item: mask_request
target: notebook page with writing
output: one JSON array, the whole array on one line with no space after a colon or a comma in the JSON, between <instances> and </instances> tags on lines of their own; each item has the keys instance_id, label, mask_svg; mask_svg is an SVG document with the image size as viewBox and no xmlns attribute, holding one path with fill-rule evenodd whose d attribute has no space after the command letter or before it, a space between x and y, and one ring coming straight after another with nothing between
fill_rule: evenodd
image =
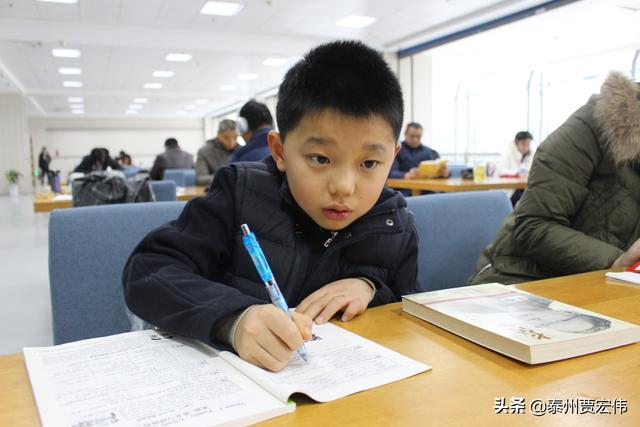
<instances>
[{"instance_id":1,"label":"notebook page with writing","mask_svg":"<svg viewBox=\"0 0 640 427\"><path fill-rule=\"evenodd\" d=\"M284 402L294 393L302 393L319 402L328 402L358 392L396 381L431 369L431 367L411 359L332 324L313 325L313 339L305 343L308 354L308 363L301 360L297 354L293 355L290 364L280 372L274 373L254 366L230 352L221 352L220 356L250 378Z\"/></svg>"}]
</instances>

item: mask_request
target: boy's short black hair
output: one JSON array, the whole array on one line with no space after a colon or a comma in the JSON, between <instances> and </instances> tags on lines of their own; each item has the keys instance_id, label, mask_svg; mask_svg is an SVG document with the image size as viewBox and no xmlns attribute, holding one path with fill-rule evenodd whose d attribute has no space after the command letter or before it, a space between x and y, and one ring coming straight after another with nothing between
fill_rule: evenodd
<instances>
[{"instance_id":1,"label":"boy's short black hair","mask_svg":"<svg viewBox=\"0 0 640 427\"><path fill-rule=\"evenodd\" d=\"M265 125L273 126L273 117L265 104L252 100L251 100L243 105L239 112L239 116L244 117L247 121L248 126L250 131L255 131Z\"/></svg>"},{"instance_id":2,"label":"boy's short black hair","mask_svg":"<svg viewBox=\"0 0 640 427\"><path fill-rule=\"evenodd\" d=\"M533 138L530 132L526 131L521 131L516 134L515 139L516 142L521 141L519 140L529 139L533 140Z\"/></svg>"},{"instance_id":3,"label":"boy's short black hair","mask_svg":"<svg viewBox=\"0 0 640 427\"><path fill-rule=\"evenodd\" d=\"M338 41L320 45L309 52L287 72L279 89L276 115L282 142L286 139L287 133L296 127L305 115L319 112L326 109L334 109L342 113L357 117L366 117L372 115L378 115L388 122L397 140L402 126L404 107L400 84L386 62L378 52L358 41Z\"/></svg>"}]
</instances>

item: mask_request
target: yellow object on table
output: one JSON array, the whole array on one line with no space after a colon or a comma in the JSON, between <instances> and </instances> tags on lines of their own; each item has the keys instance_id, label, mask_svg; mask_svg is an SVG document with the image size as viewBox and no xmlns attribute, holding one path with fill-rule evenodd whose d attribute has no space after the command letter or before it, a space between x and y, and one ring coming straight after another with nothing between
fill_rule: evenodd
<instances>
[{"instance_id":1,"label":"yellow object on table","mask_svg":"<svg viewBox=\"0 0 640 427\"><path fill-rule=\"evenodd\" d=\"M444 177L443 171L445 171L447 166L447 160L441 159L437 159L439 160L421 161L418 166L418 178L424 179L433 178Z\"/></svg>"}]
</instances>

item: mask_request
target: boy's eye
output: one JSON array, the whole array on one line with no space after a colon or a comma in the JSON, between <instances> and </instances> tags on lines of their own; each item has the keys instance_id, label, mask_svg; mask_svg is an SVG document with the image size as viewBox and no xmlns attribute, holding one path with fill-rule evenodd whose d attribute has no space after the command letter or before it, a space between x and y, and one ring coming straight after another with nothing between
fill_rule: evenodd
<instances>
[{"instance_id":1,"label":"boy's eye","mask_svg":"<svg viewBox=\"0 0 640 427\"><path fill-rule=\"evenodd\" d=\"M314 156L310 156L310 158L314 163L321 164L328 164L329 162L329 158L319 155L312 155Z\"/></svg>"},{"instance_id":2,"label":"boy's eye","mask_svg":"<svg viewBox=\"0 0 640 427\"><path fill-rule=\"evenodd\" d=\"M376 160L365 160L362 164L362 166L366 169L372 169L376 167L380 163Z\"/></svg>"}]
</instances>

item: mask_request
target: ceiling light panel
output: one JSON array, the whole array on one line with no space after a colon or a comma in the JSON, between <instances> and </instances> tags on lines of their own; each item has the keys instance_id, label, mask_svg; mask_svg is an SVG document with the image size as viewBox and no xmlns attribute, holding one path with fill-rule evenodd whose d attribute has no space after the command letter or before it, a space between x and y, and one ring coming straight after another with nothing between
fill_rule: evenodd
<instances>
[{"instance_id":1,"label":"ceiling light panel","mask_svg":"<svg viewBox=\"0 0 640 427\"><path fill-rule=\"evenodd\" d=\"M52 54L54 57L69 58L77 58L81 56L81 51L77 49L68 49L54 48L56 49L52 49Z\"/></svg>"},{"instance_id":2,"label":"ceiling light panel","mask_svg":"<svg viewBox=\"0 0 640 427\"><path fill-rule=\"evenodd\" d=\"M66 75L81 75L82 73L82 69L78 68L58 68L58 70L59 74Z\"/></svg>"},{"instance_id":3,"label":"ceiling light panel","mask_svg":"<svg viewBox=\"0 0 640 427\"><path fill-rule=\"evenodd\" d=\"M162 88L162 84L161 83L157 83L151 82L149 83L145 83L144 86L145 89L160 89Z\"/></svg>"},{"instance_id":4,"label":"ceiling light panel","mask_svg":"<svg viewBox=\"0 0 640 427\"><path fill-rule=\"evenodd\" d=\"M228 2L208 1L203 7L199 13L207 15L228 16L232 16L240 12L244 5L232 2Z\"/></svg>"},{"instance_id":5,"label":"ceiling light panel","mask_svg":"<svg viewBox=\"0 0 640 427\"><path fill-rule=\"evenodd\" d=\"M252 73L242 73L237 76L237 78L240 80L254 80L258 78L258 74Z\"/></svg>"},{"instance_id":6,"label":"ceiling light panel","mask_svg":"<svg viewBox=\"0 0 640 427\"><path fill-rule=\"evenodd\" d=\"M192 55L188 54L178 53L171 53L166 55L165 59L166 61L175 62L187 62L191 60L192 56Z\"/></svg>"},{"instance_id":7,"label":"ceiling light panel","mask_svg":"<svg viewBox=\"0 0 640 427\"><path fill-rule=\"evenodd\" d=\"M288 59L286 58L269 58L264 61L263 60L263 65L272 66L281 66L287 63Z\"/></svg>"},{"instance_id":8,"label":"ceiling light panel","mask_svg":"<svg viewBox=\"0 0 640 427\"><path fill-rule=\"evenodd\" d=\"M79 81L63 81L62 85L65 87L74 88L79 88L83 86L83 83Z\"/></svg>"},{"instance_id":9,"label":"ceiling light panel","mask_svg":"<svg viewBox=\"0 0 640 427\"><path fill-rule=\"evenodd\" d=\"M163 78L169 78L173 76L174 75L174 71L164 70L157 70L152 73L153 78L154 77Z\"/></svg>"},{"instance_id":10,"label":"ceiling light panel","mask_svg":"<svg viewBox=\"0 0 640 427\"><path fill-rule=\"evenodd\" d=\"M372 17L357 15L349 15L342 18L336 22L337 26L349 28L360 29L365 27L375 22L376 18Z\"/></svg>"}]
</instances>

